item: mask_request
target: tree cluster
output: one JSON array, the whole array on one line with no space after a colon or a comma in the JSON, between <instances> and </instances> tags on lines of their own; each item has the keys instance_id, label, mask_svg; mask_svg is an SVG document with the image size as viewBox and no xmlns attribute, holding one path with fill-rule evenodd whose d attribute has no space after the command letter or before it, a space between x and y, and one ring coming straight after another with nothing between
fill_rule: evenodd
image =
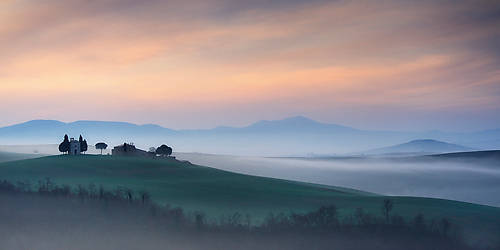
<instances>
[{"instance_id":1,"label":"tree cluster","mask_svg":"<svg viewBox=\"0 0 500 250\"><path fill-rule=\"evenodd\" d=\"M63 142L60 143L58 148L61 153L69 154L70 148L70 143L67 133L64 137ZM79 139L80 149L80 153L85 152L88 150L88 145L86 139L83 139L82 135L80 135Z\"/></svg>"},{"instance_id":2,"label":"tree cluster","mask_svg":"<svg viewBox=\"0 0 500 250\"><path fill-rule=\"evenodd\" d=\"M170 156L172 153L173 152L171 147L168 146L164 144L162 145L161 146L157 148L155 153L158 155L165 157L166 156Z\"/></svg>"}]
</instances>

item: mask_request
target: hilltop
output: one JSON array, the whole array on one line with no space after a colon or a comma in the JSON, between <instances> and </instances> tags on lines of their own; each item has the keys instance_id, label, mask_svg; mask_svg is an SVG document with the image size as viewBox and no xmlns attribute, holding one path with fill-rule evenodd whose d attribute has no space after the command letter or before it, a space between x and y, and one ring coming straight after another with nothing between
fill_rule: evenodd
<instances>
[{"instance_id":1,"label":"hilltop","mask_svg":"<svg viewBox=\"0 0 500 250\"><path fill-rule=\"evenodd\" d=\"M306 210L317 208L323 204L333 202L333 198L347 197L374 196L368 193L337 187L333 187L244 175L191 164L187 162L173 159L157 159L84 155L86 156L54 156L4 163L0 163L0 175L3 179L14 180L29 180L33 183L49 176L55 183L74 185L81 184L86 185L91 183L112 189L118 186L125 186L137 191L142 190L149 191L156 201L184 207L193 211L198 210L217 212L225 211L229 213L235 211L256 212L263 216L272 211L283 211L291 209Z\"/></svg>"}]
</instances>

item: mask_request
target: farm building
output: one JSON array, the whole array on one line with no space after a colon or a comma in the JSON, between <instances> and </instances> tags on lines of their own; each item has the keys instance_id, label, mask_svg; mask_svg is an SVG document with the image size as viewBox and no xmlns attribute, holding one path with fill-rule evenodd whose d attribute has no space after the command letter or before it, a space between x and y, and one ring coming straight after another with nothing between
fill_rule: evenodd
<instances>
[{"instance_id":1,"label":"farm building","mask_svg":"<svg viewBox=\"0 0 500 250\"><path fill-rule=\"evenodd\" d=\"M71 155L80 155L81 153L81 146L79 141L74 139L75 138L71 138L70 141L70 149L68 153Z\"/></svg>"},{"instance_id":2,"label":"farm building","mask_svg":"<svg viewBox=\"0 0 500 250\"><path fill-rule=\"evenodd\" d=\"M132 144L125 143L122 145L117 146L112 149L112 155L115 156L126 156L145 157L153 157L156 155L154 154L137 148Z\"/></svg>"}]
</instances>

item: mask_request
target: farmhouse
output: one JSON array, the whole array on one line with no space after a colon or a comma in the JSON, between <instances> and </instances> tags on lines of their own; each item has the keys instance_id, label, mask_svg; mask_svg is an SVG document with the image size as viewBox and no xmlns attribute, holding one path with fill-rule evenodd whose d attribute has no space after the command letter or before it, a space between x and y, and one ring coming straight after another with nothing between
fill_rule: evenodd
<instances>
[{"instance_id":1,"label":"farmhouse","mask_svg":"<svg viewBox=\"0 0 500 250\"><path fill-rule=\"evenodd\" d=\"M125 143L122 145L117 146L112 149L112 155L115 156L126 156L145 157L153 157L156 155L154 154L137 148L132 144Z\"/></svg>"}]
</instances>

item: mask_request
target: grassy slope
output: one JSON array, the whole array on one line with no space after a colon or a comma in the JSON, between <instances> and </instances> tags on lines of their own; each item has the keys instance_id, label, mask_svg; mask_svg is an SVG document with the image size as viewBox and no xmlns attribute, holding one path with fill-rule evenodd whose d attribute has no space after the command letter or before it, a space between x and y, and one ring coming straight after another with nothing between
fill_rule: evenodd
<instances>
[{"instance_id":1,"label":"grassy slope","mask_svg":"<svg viewBox=\"0 0 500 250\"><path fill-rule=\"evenodd\" d=\"M431 157L439 159L459 159L464 160L468 159L485 160L500 160L500 150L489 150L487 151L480 151L462 152L450 153L442 154L430 155L427 157Z\"/></svg>"},{"instance_id":2,"label":"grassy slope","mask_svg":"<svg viewBox=\"0 0 500 250\"><path fill-rule=\"evenodd\" d=\"M189 164L173 160L111 157L107 156L87 156L78 157L64 156L55 156L11 162L0 163L0 179L36 181L49 176L57 184L88 184L92 183L110 188L124 186L137 190L148 190L156 201L182 207L189 210L201 210L212 216L217 216L234 212L249 213L255 218L260 218L271 212L305 211L315 209L323 205L335 204L339 208L341 213L352 213L356 208L361 207L374 214L380 214L380 206L384 197L347 189L238 174ZM395 213L406 216L413 216L421 211L428 218L441 217L445 216L464 226L471 240L480 239L490 241L500 233L500 208L491 207L453 201L411 197L390 197L395 203Z\"/></svg>"},{"instance_id":3,"label":"grassy slope","mask_svg":"<svg viewBox=\"0 0 500 250\"><path fill-rule=\"evenodd\" d=\"M39 157L39 156L31 154L12 153L10 152L1 152L0 150L0 162L14 161Z\"/></svg>"}]
</instances>

